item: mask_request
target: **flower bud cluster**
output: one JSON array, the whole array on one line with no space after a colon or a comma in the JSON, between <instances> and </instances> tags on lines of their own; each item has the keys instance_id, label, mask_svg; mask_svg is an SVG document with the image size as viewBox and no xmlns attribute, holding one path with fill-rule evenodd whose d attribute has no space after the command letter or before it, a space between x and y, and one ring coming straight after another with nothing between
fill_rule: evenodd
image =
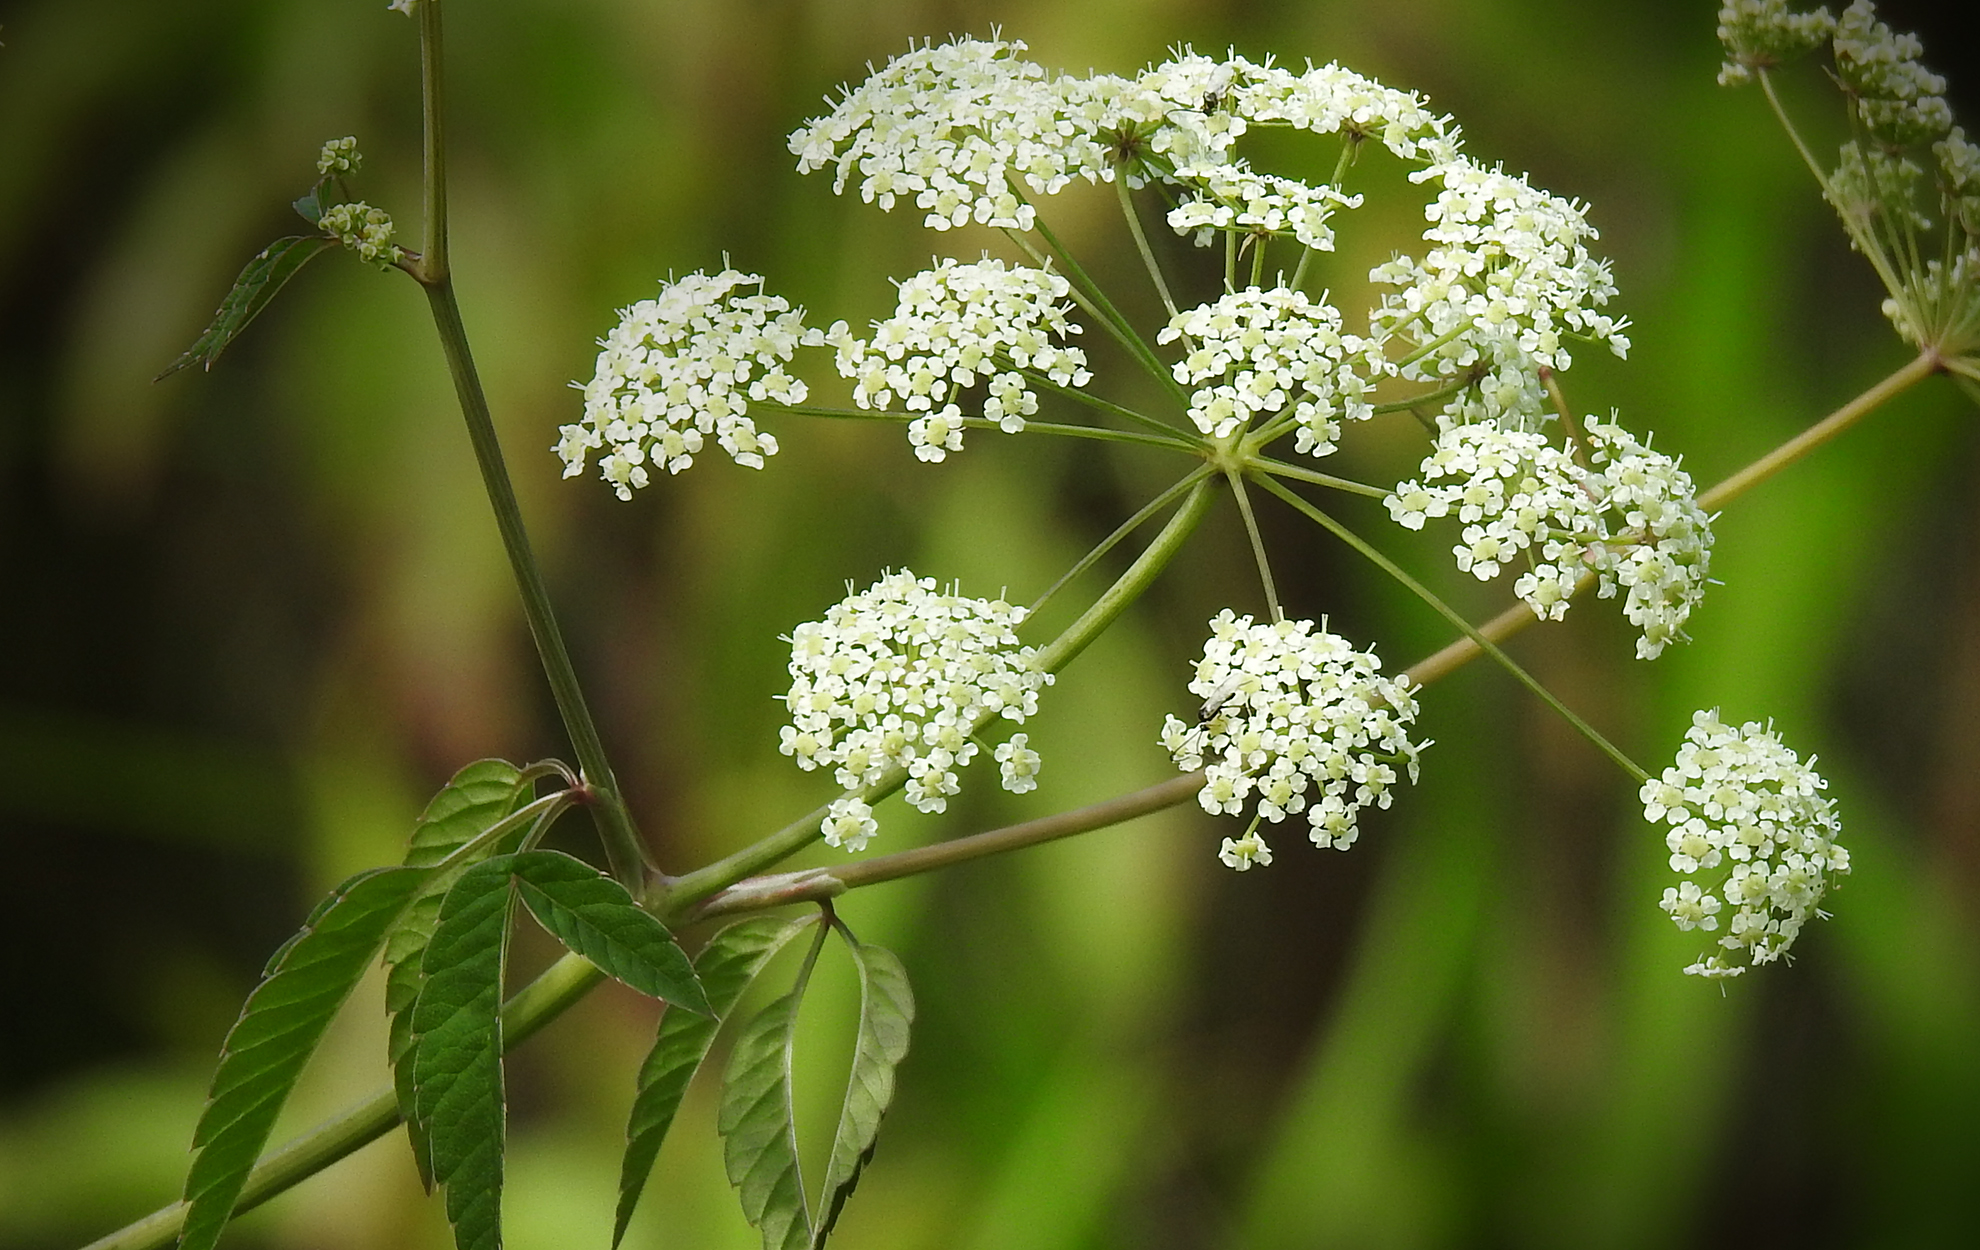
<instances>
[{"instance_id":1,"label":"flower bud cluster","mask_svg":"<svg viewBox=\"0 0 1980 1250\"><path fill-rule=\"evenodd\" d=\"M1377 333L1413 347L1401 376L1416 379L1472 377L1477 380L1444 410L1464 422L1510 416L1526 421L1538 416L1545 403L1536 375L1541 365L1564 371L1572 361L1562 339L1569 334L1604 342L1619 358L1628 352L1627 322L1598 312L1616 293L1608 264L1590 255L1584 243L1598 236L1580 204L1535 189L1524 179L1459 158L1410 175L1416 181L1437 180L1443 189L1424 213L1431 224L1422 237L1434 247L1420 260L1402 255L1370 271L1371 281L1399 287L1371 317Z\"/></svg>"},{"instance_id":2,"label":"flower bud cluster","mask_svg":"<svg viewBox=\"0 0 1980 1250\"><path fill-rule=\"evenodd\" d=\"M395 229L392 219L385 211L362 202L354 202L334 205L323 211L317 222L320 229L346 247L355 250L363 261L387 265L395 263L403 256L402 250L391 242Z\"/></svg>"},{"instance_id":3,"label":"flower bud cluster","mask_svg":"<svg viewBox=\"0 0 1980 1250\"><path fill-rule=\"evenodd\" d=\"M1831 877L1849 873L1849 852L1837 843L1839 824L1823 780L1768 728L1752 721L1736 728L1723 724L1715 710L1697 712L1674 764L1640 790L1647 822L1669 826L1670 866L1685 879L1664 891L1661 905L1682 931L1722 932L1717 949L1685 969L1688 974L1727 979L1784 954L1825 893Z\"/></svg>"},{"instance_id":4,"label":"flower bud cluster","mask_svg":"<svg viewBox=\"0 0 1980 1250\"><path fill-rule=\"evenodd\" d=\"M1946 137L1933 145L1933 151L1938 160L1941 184L1948 201L1951 216L1968 237L1969 248L1980 233L1980 147L1967 139L1963 129L1955 126Z\"/></svg>"},{"instance_id":5,"label":"flower bud cluster","mask_svg":"<svg viewBox=\"0 0 1980 1250\"><path fill-rule=\"evenodd\" d=\"M1408 529L1422 529L1427 519L1454 515L1464 528L1454 551L1459 569L1487 581L1515 562L1526 565L1513 590L1541 619L1562 619L1581 575L1596 572L1602 598L1626 591L1624 615L1643 632L1636 645L1639 658L1655 658L1681 629L1707 582L1712 534L1689 477L1674 459L1652 450L1619 425L1590 419L1584 424L1590 464L1585 467L1538 432L1507 429L1498 424L1444 425L1432 454L1420 466L1421 479L1400 483L1385 501L1394 520Z\"/></svg>"},{"instance_id":6,"label":"flower bud cluster","mask_svg":"<svg viewBox=\"0 0 1980 1250\"><path fill-rule=\"evenodd\" d=\"M599 472L623 501L650 482L649 463L675 474L690 466L709 434L739 464L758 469L779 447L773 435L759 432L746 412L751 401L799 405L809 394L805 383L784 371L796 348L825 341L784 298L762 294L760 276L727 269L711 277L698 272L663 284L659 296L621 310L618 323L601 342L593 379L582 386L585 399L584 422L562 426L556 450L565 465L565 478L582 473L590 450L605 448ZM734 290L751 287L754 294L735 295Z\"/></svg>"},{"instance_id":7,"label":"flower bud cluster","mask_svg":"<svg viewBox=\"0 0 1980 1250\"><path fill-rule=\"evenodd\" d=\"M1341 332L1342 318L1337 308L1285 287L1266 290L1252 287L1178 314L1157 336L1162 344L1184 339L1189 353L1171 368L1177 381L1193 388L1188 413L1200 432L1221 439L1260 417L1269 417L1290 408L1297 423L1296 445L1300 451L1323 456L1335 450L1343 419L1364 419L1373 414L1365 393L1370 385L1356 366L1377 377L1386 365L1376 343Z\"/></svg>"},{"instance_id":8,"label":"flower bud cluster","mask_svg":"<svg viewBox=\"0 0 1980 1250\"><path fill-rule=\"evenodd\" d=\"M1806 13L1792 11L1785 0L1733 0L1719 9L1717 34L1728 56L1717 77L1721 85L1739 85L1751 81L1755 70L1770 68L1803 57L1834 33L1835 20L1825 7Z\"/></svg>"},{"instance_id":9,"label":"flower bud cluster","mask_svg":"<svg viewBox=\"0 0 1980 1250\"><path fill-rule=\"evenodd\" d=\"M946 259L900 284L897 312L875 326L871 340L859 340L838 325L826 337L836 347L838 372L855 381L854 400L862 408L887 409L895 398L918 417L909 425L909 438L918 458L935 463L962 447L963 414L953 398L960 390L985 382L984 415L1007 433L1020 432L1039 404L1022 370L1034 370L1062 387L1080 387L1091 378L1081 349L1053 342L1081 331L1069 318L1068 282L1056 273L986 259L969 265Z\"/></svg>"},{"instance_id":10,"label":"flower bud cluster","mask_svg":"<svg viewBox=\"0 0 1980 1250\"><path fill-rule=\"evenodd\" d=\"M1210 622L1211 634L1189 690L1205 702L1195 722L1166 717L1160 741L1182 771L1204 770L1207 778L1197 798L1210 814L1242 814L1249 802L1261 819L1274 823L1304 811L1314 844L1345 849L1357 839L1357 813L1367 805L1388 808L1400 767L1415 781L1422 745L1407 736L1418 707L1405 679L1383 677L1373 651L1356 651L1346 640L1305 620L1256 623L1227 609ZM1221 857L1235 869L1270 861L1270 853L1253 828L1242 838L1224 840Z\"/></svg>"},{"instance_id":11,"label":"flower bud cluster","mask_svg":"<svg viewBox=\"0 0 1980 1250\"><path fill-rule=\"evenodd\" d=\"M1944 95L1946 79L1927 70L1918 59L1924 48L1914 34L1897 34L1876 16L1874 4L1859 0L1845 10L1834 31L1834 53L1838 78L1854 98L1859 116L1872 137L1887 146L1898 147L1930 142L1946 136L1952 125L1952 113Z\"/></svg>"},{"instance_id":12,"label":"flower bud cluster","mask_svg":"<svg viewBox=\"0 0 1980 1250\"><path fill-rule=\"evenodd\" d=\"M957 773L980 749L971 734L997 716L1020 724L1037 712L1039 692L1054 679L1034 666L1036 649L1019 645L1015 632L1026 611L1005 603L938 592L936 582L901 569L830 608L824 621L801 624L792 634L791 686L783 700L793 720L781 732L780 750L807 770L832 766L839 784L851 792L877 783L893 768L907 771L905 798L916 810L940 813L959 788ZM859 851L877 828L866 802L851 794L834 802L823 830L828 843ZM1033 789L1040 760L1021 733L995 751L1005 787L1017 793Z\"/></svg>"},{"instance_id":13,"label":"flower bud cluster","mask_svg":"<svg viewBox=\"0 0 1980 1250\"><path fill-rule=\"evenodd\" d=\"M362 157L357 148L357 141L354 135L328 141L322 147L317 162L319 176L350 174L357 172L362 167Z\"/></svg>"},{"instance_id":14,"label":"flower bud cluster","mask_svg":"<svg viewBox=\"0 0 1980 1250\"><path fill-rule=\"evenodd\" d=\"M1336 207L1355 208L1362 204L1362 196L1346 196L1330 186L1312 187L1295 180L1256 173L1241 162L1178 168L1176 180L1193 188L1194 194L1168 213L1167 222L1178 234L1192 235L1197 246L1208 246L1220 232L1234 229L1252 234L1291 235L1299 243L1314 250L1333 251L1336 237L1328 221Z\"/></svg>"}]
</instances>

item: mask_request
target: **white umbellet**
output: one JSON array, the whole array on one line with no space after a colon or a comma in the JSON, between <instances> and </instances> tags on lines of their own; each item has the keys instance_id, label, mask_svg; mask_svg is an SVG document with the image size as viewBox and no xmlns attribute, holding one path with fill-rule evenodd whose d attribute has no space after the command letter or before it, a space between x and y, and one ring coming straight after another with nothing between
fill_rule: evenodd
<instances>
[{"instance_id":1,"label":"white umbellet","mask_svg":"<svg viewBox=\"0 0 1980 1250\"><path fill-rule=\"evenodd\" d=\"M1343 638L1304 620L1256 623L1227 609L1211 621L1211 634L1188 690L1206 701L1204 715L1189 722L1170 715L1160 737L1179 769L1206 772L1198 803L1210 813L1242 815L1248 807L1264 820L1277 823L1304 811L1313 843L1345 849L1358 838L1357 815L1365 806L1389 807L1400 769L1414 782L1423 745L1407 736L1418 707L1405 679L1384 677L1373 651L1357 651ZM1234 869L1271 861L1270 851L1253 831L1238 840L1226 839L1219 856Z\"/></svg>"},{"instance_id":2,"label":"white umbellet","mask_svg":"<svg viewBox=\"0 0 1980 1250\"><path fill-rule=\"evenodd\" d=\"M1688 974L1727 979L1784 955L1809 917L1825 915L1816 908L1833 878L1849 873L1849 852L1838 843L1839 824L1823 778L1785 746L1771 728L1753 721L1736 727L1722 723L1716 710L1696 712L1673 766L1641 787L1645 818L1654 826L1666 826L1671 868L1684 879L1663 892L1661 905L1681 930L1720 933L1716 948L1685 969Z\"/></svg>"},{"instance_id":3,"label":"white umbellet","mask_svg":"<svg viewBox=\"0 0 1980 1250\"><path fill-rule=\"evenodd\" d=\"M1026 611L1006 603L939 592L935 581L901 569L832 607L823 621L802 624L792 632L791 685L783 700L792 720L781 731L780 750L807 770L831 766L841 786L851 793L880 782L894 768L906 771L905 798L917 811L941 812L960 786L957 772L979 753L974 735L998 717L1020 724L1037 712L1039 692L1054 679L1034 666L1036 649L1019 644L1015 632ZM849 793L833 803L822 831L828 843L859 851L877 827L862 797ZM995 750L1005 788L1020 794L1035 787L1040 761L1022 733Z\"/></svg>"},{"instance_id":4,"label":"white umbellet","mask_svg":"<svg viewBox=\"0 0 1980 1250\"><path fill-rule=\"evenodd\" d=\"M757 469L779 449L775 436L759 431L746 411L753 400L794 406L807 399L807 385L784 370L798 346L824 343L821 332L804 327L802 310L793 310L784 298L761 293L762 277L727 269L711 277L699 272L663 284L659 296L622 309L618 323L601 343L593 379L584 386L585 420L561 427L556 450L569 477L582 473L591 450L604 449L599 472L623 501L650 482L649 463L675 474L688 468L710 434L738 464ZM754 287L754 294L733 294Z\"/></svg>"}]
</instances>

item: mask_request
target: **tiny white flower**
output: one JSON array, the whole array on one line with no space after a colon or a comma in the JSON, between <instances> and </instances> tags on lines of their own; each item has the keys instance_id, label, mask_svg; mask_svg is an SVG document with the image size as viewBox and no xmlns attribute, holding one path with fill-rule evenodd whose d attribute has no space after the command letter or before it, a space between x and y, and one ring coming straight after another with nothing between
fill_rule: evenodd
<instances>
[{"instance_id":1,"label":"tiny white flower","mask_svg":"<svg viewBox=\"0 0 1980 1250\"><path fill-rule=\"evenodd\" d=\"M1422 745L1407 736L1418 707L1405 681L1383 676L1375 657L1309 621L1255 622L1226 610L1211 621L1211 634L1189 690L1204 700L1204 711L1194 724L1167 717L1160 740L1182 771L1205 770L1199 805L1212 814L1242 814L1249 799L1260 818L1275 823L1304 812L1314 844L1347 849L1357 838L1356 816L1365 806L1388 807L1399 763L1414 781ZM1220 858L1236 869L1270 861L1270 853L1253 835L1225 842Z\"/></svg>"},{"instance_id":2,"label":"tiny white flower","mask_svg":"<svg viewBox=\"0 0 1980 1250\"><path fill-rule=\"evenodd\" d=\"M1726 726L1715 711L1698 711L1672 766L1643 785L1641 793L1647 821L1671 826L1666 838L1672 867L1685 878L1663 892L1661 907L1682 930L1717 931L1723 918L1725 931L1714 950L1684 970L1689 974L1724 979L1783 956L1808 918L1814 915L1831 879L1849 873L1849 852L1838 843L1839 825L1832 803L1822 793L1827 783L1761 723Z\"/></svg>"},{"instance_id":3,"label":"tiny white flower","mask_svg":"<svg viewBox=\"0 0 1980 1250\"><path fill-rule=\"evenodd\" d=\"M1246 871L1255 864L1269 866L1273 859L1273 853L1260 835L1254 830L1239 839L1223 838L1218 858L1227 866L1237 871Z\"/></svg>"},{"instance_id":4,"label":"tiny white flower","mask_svg":"<svg viewBox=\"0 0 1980 1250\"><path fill-rule=\"evenodd\" d=\"M996 748L995 757L999 764L1004 788L1013 793L1025 793L1035 789L1037 785L1036 777L1041 765L1040 755L1028 747L1028 735L1019 733Z\"/></svg>"}]
</instances>

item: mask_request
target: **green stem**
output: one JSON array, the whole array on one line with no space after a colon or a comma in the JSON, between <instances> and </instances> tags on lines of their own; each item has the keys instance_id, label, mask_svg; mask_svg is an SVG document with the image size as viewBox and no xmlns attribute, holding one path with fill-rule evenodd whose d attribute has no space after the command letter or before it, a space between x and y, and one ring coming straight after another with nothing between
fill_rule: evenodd
<instances>
[{"instance_id":1,"label":"green stem","mask_svg":"<svg viewBox=\"0 0 1980 1250\"><path fill-rule=\"evenodd\" d=\"M562 637L528 537L481 383L474 365L450 278L425 287L474 451L541 663L587 784L594 795L598 829L614 876L638 897L646 883L646 854L613 774ZM421 13L433 13L438 4L422 4Z\"/></svg>"},{"instance_id":2,"label":"green stem","mask_svg":"<svg viewBox=\"0 0 1980 1250\"><path fill-rule=\"evenodd\" d=\"M1573 457L1582 468L1590 467L1592 453L1580 424L1567 401L1555 370L1547 366L1541 366L1537 373L1561 421L1569 442Z\"/></svg>"},{"instance_id":3,"label":"green stem","mask_svg":"<svg viewBox=\"0 0 1980 1250\"><path fill-rule=\"evenodd\" d=\"M1137 559L1081 617L1038 653L1036 663L1041 670L1056 673L1065 667L1152 584L1208 513L1214 497L1213 478L1206 476L1195 485L1178 510Z\"/></svg>"},{"instance_id":4,"label":"green stem","mask_svg":"<svg viewBox=\"0 0 1980 1250\"><path fill-rule=\"evenodd\" d=\"M1143 434L1100 427L1079 426L1026 420L1024 432L1035 432L1059 436L1160 447L1195 454L1198 448L1173 434L1174 427L1161 426L1168 434ZM758 402L750 405L752 411L770 412L844 420L858 420L906 424L916 419L919 414L884 410L835 409L810 406L789 406ZM982 417L966 417L961 419L965 428L1001 430L1001 423Z\"/></svg>"},{"instance_id":5,"label":"green stem","mask_svg":"<svg viewBox=\"0 0 1980 1250\"><path fill-rule=\"evenodd\" d=\"M441 5L430 0L419 6L425 158L425 246L415 275L424 287L486 489L549 685L599 813L596 823L614 876L638 897L646 885L647 856L622 797L570 661L521 516L452 287L448 251Z\"/></svg>"},{"instance_id":6,"label":"green stem","mask_svg":"<svg viewBox=\"0 0 1980 1250\"><path fill-rule=\"evenodd\" d=\"M1092 805L999 829L837 867L813 869L743 880L704 901L685 919L693 921L803 902L823 902L852 889L934 871L984 857L1006 853L1114 825L1187 802L1203 786L1203 772L1197 771Z\"/></svg>"},{"instance_id":7,"label":"green stem","mask_svg":"<svg viewBox=\"0 0 1980 1250\"><path fill-rule=\"evenodd\" d=\"M1447 398L1462 391L1473 383L1469 376L1462 376L1442 387L1402 399L1375 404L1371 407L1374 414L1384 414L1402 411L1415 412L1424 404Z\"/></svg>"},{"instance_id":8,"label":"green stem","mask_svg":"<svg viewBox=\"0 0 1980 1250\"><path fill-rule=\"evenodd\" d=\"M1301 481L1371 498L1384 499L1390 494L1389 490L1318 472L1270 458L1253 455L1247 463L1273 475Z\"/></svg>"},{"instance_id":9,"label":"green stem","mask_svg":"<svg viewBox=\"0 0 1980 1250\"><path fill-rule=\"evenodd\" d=\"M1712 512L1830 441L1890 399L1945 367L1945 362L1936 351L1930 348L1813 426L1796 435L1699 496L1699 505Z\"/></svg>"},{"instance_id":10,"label":"green stem","mask_svg":"<svg viewBox=\"0 0 1980 1250\"><path fill-rule=\"evenodd\" d=\"M1188 406L1187 399L1170 372L1151 348L1039 216L1034 216L1034 226L1063 267L1076 301L1107 329L1131 356L1164 386L1184 409ZM1047 259L1020 233L1006 228L1005 233L1043 267Z\"/></svg>"},{"instance_id":11,"label":"green stem","mask_svg":"<svg viewBox=\"0 0 1980 1250\"><path fill-rule=\"evenodd\" d=\"M1081 389L1063 386L1035 370L1024 370L1025 375L1044 388L1107 414L1115 415L1165 435L1173 441L1179 434L1193 446L1202 444L1194 430L1188 430L1105 399Z\"/></svg>"},{"instance_id":12,"label":"green stem","mask_svg":"<svg viewBox=\"0 0 1980 1250\"><path fill-rule=\"evenodd\" d=\"M1132 202L1125 171L1117 169L1114 180L1120 205L1138 250L1163 306L1172 321L1179 313Z\"/></svg>"},{"instance_id":13,"label":"green stem","mask_svg":"<svg viewBox=\"0 0 1980 1250\"><path fill-rule=\"evenodd\" d=\"M1083 573L1142 524L1213 470L1208 464L1199 466L1146 504L1091 550L1032 603L1027 610L1027 618L1034 616L1063 588Z\"/></svg>"},{"instance_id":14,"label":"green stem","mask_svg":"<svg viewBox=\"0 0 1980 1250\"><path fill-rule=\"evenodd\" d=\"M442 62L442 16L437 2L420 5L420 29L424 167L424 237L422 251L414 275L424 286L447 280L450 271Z\"/></svg>"},{"instance_id":15,"label":"green stem","mask_svg":"<svg viewBox=\"0 0 1980 1250\"><path fill-rule=\"evenodd\" d=\"M1398 369L1406 368L1453 341L1472 328L1472 321L1468 317L1448 331L1425 343L1395 363Z\"/></svg>"},{"instance_id":16,"label":"green stem","mask_svg":"<svg viewBox=\"0 0 1980 1250\"><path fill-rule=\"evenodd\" d=\"M1225 230L1224 288L1227 295L1235 293L1236 266L1237 252L1236 233L1232 230Z\"/></svg>"},{"instance_id":17,"label":"green stem","mask_svg":"<svg viewBox=\"0 0 1980 1250\"><path fill-rule=\"evenodd\" d=\"M1264 270L1267 237L1262 234L1252 234L1248 240L1253 252L1249 283L1251 288L1262 288L1262 278Z\"/></svg>"},{"instance_id":18,"label":"green stem","mask_svg":"<svg viewBox=\"0 0 1980 1250\"><path fill-rule=\"evenodd\" d=\"M1226 475L1241 514L1253 552L1272 622L1276 624L1285 618L1279 602L1265 546L1241 476L1236 468L1226 470Z\"/></svg>"},{"instance_id":19,"label":"green stem","mask_svg":"<svg viewBox=\"0 0 1980 1250\"><path fill-rule=\"evenodd\" d=\"M1640 783L1649 779L1648 773L1565 704L1494 643L1432 591L1359 536L1331 517L1270 477L1256 473L1259 484L1326 529L1393 577L1454 625L1524 685Z\"/></svg>"}]
</instances>

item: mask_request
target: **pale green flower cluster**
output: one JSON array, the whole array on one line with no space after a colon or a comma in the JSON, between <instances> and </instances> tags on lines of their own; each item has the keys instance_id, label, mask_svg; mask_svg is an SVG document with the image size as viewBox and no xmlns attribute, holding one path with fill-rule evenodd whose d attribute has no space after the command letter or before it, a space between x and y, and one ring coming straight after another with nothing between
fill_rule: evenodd
<instances>
[{"instance_id":1,"label":"pale green flower cluster","mask_svg":"<svg viewBox=\"0 0 1980 1250\"><path fill-rule=\"evenodd\" d=\"M962 448L963 414L955 398L980 382L987 388L982 413L1007 433L1018 433L1039 405L1026 374L1037 373L1059 387L1082 387L1091 378L1081 349L1056 342L1081 331L1069 318L1068 282L1057 274L987 258L971 265L947 259L900 284L896 314L874 325L871 340L856 339L839 323L826 335L836 349L839 374L855 381L854 399L859 407L886 409L897 397L908 411L919 414L909 425L909 438L918 459L936 463Z\"/></svg>"},{"instance_id":2,"label":"pale green flower cluster","mask_svg":"<svg viewBox=\"0 0 1980 1250\"><path fill-rule=\"evenodd\" d=\"M1838 77L1855 99L1858 114L1874 141L1894 148L1932 142L1946 135L1952 125L1952 112L1944 96L1946 80L1926 69L1919 59L1923 46L1913 34L1897 34L1876 16L1875 7L1866 0L1858 0L1846 9L1836 25L1833 47Z\"/></svg>"},{"instance_id":3,"label":"pale green flower cluster","mask_svg":"<svg viewBox=\"0 0 1980 1250\"><path fill-rule=\"evenodd\" d=\"M1832 879L1849 873L1849 852L1837 843L1839 826L1832 803L1822 793L1827 784L1770 730L1755 721L1736 727L1723 724L1716 710L1696 712L1673 766L1643 785L1641 795L1647 822L1669 826L1670 867L1685 879L1665 890L1661 905L1682 931L1722 932L1716 949L1685 969L1686 973L1728 979L1785 954L1809 916L1823 915L1816 908Z\"/></svg>"},{"instance_id":4,"label":"pale green flower cluster","mask_svg":"<svg viewBox=\"0 0 1980 1250\"><path fill-rule=\"evenodd\" d=\"M328 141L321 148L317 162L319 176L353 174L362 167L362 157L357 148L357 141L354 135Z\"/></svg>"},{"instance_id":5,"label":"pale green flower cluster","mask_svg":"<svg viewBox=\"0 0 1980 1250\"><path fill-rule=\"evenodd\" d=\"M784 370L798 346L822 344L822 333L804 327L802 314L781 297L762 294L760 276L727 269L711 277L698 272L663 284L659 297L622 309L618 323L601 343L593 379L584 386L584 422L562 426L557 450L568 478L584 471L590 451L604 449L599 472L622 500L650 482L649 463L677 473L690 466L709 435L739 464L757 469L779 449L774 435L759 431L747 413L750 401L800 405L809 394L805 383ZM755 294L733 294L753 287Z\"/></svg>"},{"instance_id":6,"label":"pale green flower cluster","mask_svg":"<svg viewBox=\"0 0 1980 1250\"><path fill-rule=\"evenodd\" d=\"M1422 744L1407 736L1418 707L1405 680L1384 677L1374 652L1357 650L1346 640L1304 619L1257 623L1226 609L1210 622L1211 634L1188 689L1205 701L1194 723L1168 716L1160 740L1180 769L1206 771L1198 802L1207 813L1241 815L1250 806L1256 817L1242 839L1225 839L1219 857L1238 870L1272 859L1255 826L1259 819L1275 824L1304 812L1310 838L1317 846L1347 849L1358 838L1357 814L1369 805L1387 809L1401 771L1415 781Z\"/></svg>"},{"instance_id":7,"label":"pale green flower cluster","mask_svg":"<svg viewBox=\"0 0 1980 1250\"><path fill-rule=\"evenodd\" d=\"M1020 724L1037 713L1039 692L1054 679L1034 665L1035 649L1020 644L1015 633L1026 611L1005 603L939 592L935 581L902 569L833 606L822 622L803 623L792 632L791 687L783 699L792 721L781 732L780 750L807 770L831 766L840 785L849 792L877 783L893 768L906 771L905 800L919 811L940 813L959 788L958 773L980 750L972 735L996 717ZM869 805L854 793L833 802L823 828L826 842L860 851L877 828ZM1005 787L1017 793L1034 789L1040 760L1021 733L994 751Z\"/></svg>"},{"instance_id":8,"label":"pale green flower cluster","mask_svg":"<svg viewBox=\"0 0 1980 1250\"><path fill-rule=\"evenodd\" d=\"M391 242L395 231L393 220L385 211L360 201L334 205L323 211L317 223L321 230L348 248L355 250L363 261L390 265L401 259L403 251Z\"/></svg>"}]
</instances>

